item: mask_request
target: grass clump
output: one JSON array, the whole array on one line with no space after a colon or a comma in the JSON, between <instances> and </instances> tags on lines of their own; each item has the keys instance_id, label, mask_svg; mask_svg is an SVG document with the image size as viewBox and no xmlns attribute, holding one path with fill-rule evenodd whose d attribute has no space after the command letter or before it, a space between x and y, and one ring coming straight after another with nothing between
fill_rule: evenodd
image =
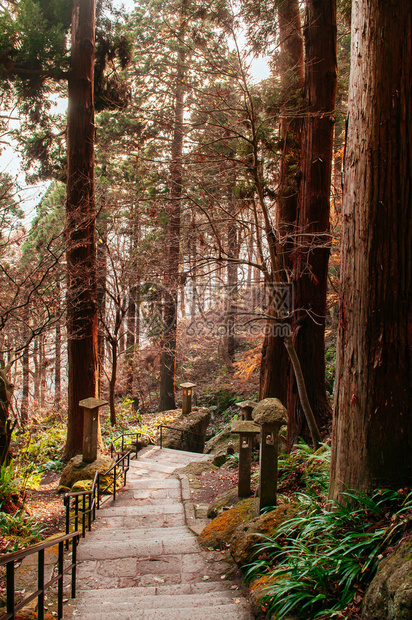
<instances>
[{"instance_id":1,"label":"grass clump","mask_svg":"<svg viewBox=\"0 0 412 620\"><path fill-rule=\"evenodd\" d=\"M341 613L353 600L356 592L362 592L373 576L384 551L402 538L411 525L412 513L412 493L407 494L390 490L377 490L370 496L357 491L349 491L344 494L344 502L327 506L312 495L300 495L300 510L297 516L285 522L278 528L274 537L266 537L258 546L257 559L247 567L246 577L250 579L270 574L270 583L261 602L265 604L269 617L271 613L279 620L292 613L303 619L342 617Z\"/></svg>"}]
</instances>

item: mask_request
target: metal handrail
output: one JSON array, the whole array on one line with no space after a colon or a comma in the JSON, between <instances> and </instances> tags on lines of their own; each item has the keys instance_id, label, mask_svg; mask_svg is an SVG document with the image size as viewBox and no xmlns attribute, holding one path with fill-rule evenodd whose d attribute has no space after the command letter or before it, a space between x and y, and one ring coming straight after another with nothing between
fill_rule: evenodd
<instances>
[{"instance_id":1,"label":"metal handrail","mask_svg":"<svg viewBox=\"0 0 412 620\"><path fill-rule=\"evenodd\" d=\"M0 558L0 566L6 565L7 585L6 595L7 597L7 612L0 617L0 620L14 620L15 614L37 597L38 601L38 620L44 620L44 610L45 590L52 586L57 582L58 586L58 619L63 618L63 576L71 570L71 598L75 598L76 594L76 549L79 541L80 533L77 531L72 533L56 537L34 545L24 550L10 553ZM22 601L16 605L15 602L15 581L14 577L15 563L34 553L38 553L38 579L37 590ZM44 557L45 550L58 544L58 574L51 579L46 583L44 583L44 570L45 566ZM72 559L71 564L64 568L64 543L68 544L72 539Z\"/></svg>"},{"instance_id":2,"label":"metal handrail","mask_svg":"<svg viewBox=\"0 0 412 620\"><path fill-rule=\"evenodd\" d=\"M70 530L70 523L74 521L74 529L79 530L79 518L81 518L81 533L83 539L86 533L86 518L87 520L87 530L91 532L91 525L96 517L96 508L100 509L100 497L113 486L113 501L116 501L116 493L117 481L121 476L123 479L123 486L125 486L127 481L127 475L130 465L130 452L126 452L123 456L119 456L115 463L105 473L96 472L93 481L91 489L79 492L69 492L64 495L64 504L66 509L65 526L67 535ZM113 482L110 482L105 488L100 488L100 476L108 476L113 470ZM74 507L72 504L72 499L74 502ZM73 510L74 514L70 514Z\"/></svg>"},{"instance_id":3,"label":"metal handrail","mask_svg":"<svg viewBox=\"0 0 412 620\"><path fill-rule=\"evenodd\" d=\"M139 444L138 440L141 433L136 431L132 433L124 433L114 438L111 442L110 450L112 459L114 454L117 456L119 452L116 447L115 443L121 438L121 445L120 454L124 454L127 451L131 452L133 451L137 460ZM125 438L130 436L135 438L135 440L131 442L129 446L125 446ZM133 450L127 449L133 446Z\"/></svg>"},{"instance_id":4,"label":"metal handrail","mask_svg":"<svg viewBox=\"0 0 412 620\"><path fill-rule=\"evenodd\" d=\"M183 441L184 434L190 435L194 436L198 438L198 445L200 444L203 439L203 435L188 430L170 426L166 425L159 425L160 433L160 447L162 450L163 438L163 428L180 432L181 434L180 445L182 445Z\"/></svg>"}]
</instances>

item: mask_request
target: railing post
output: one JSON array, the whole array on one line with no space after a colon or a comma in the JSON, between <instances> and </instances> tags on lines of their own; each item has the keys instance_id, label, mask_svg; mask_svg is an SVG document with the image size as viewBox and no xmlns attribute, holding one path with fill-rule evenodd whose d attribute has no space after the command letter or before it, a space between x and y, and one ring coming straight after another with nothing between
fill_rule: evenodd
<instances>
[{"instance_id":1,"label":"railing post","mask_svg":"<svg viewBox=\"0 0 412 620\"><path fill-rule=\"evenodd\" d=\"M38 597L38 620L44 620L44 557L45 553L43 548L38 553L38 588L39 592Z\"/></svg>"},{"instance_id":2,"label":"railing post","mask_svg":"<svg viewBox=\"0 0 412 620\"><path fill-rule=\"evenodd\" d=\"M114 483L113 494L113 501L115 501L116 497L116 463L114 466L114 478L113 485Z\"/></svg>"},{"instance_id":3,"label":"railing post","mask_svg":"<svg viewBox=\"0 0 412 620\"><path fill-rule=\"evenodd\" d=\"M79 496L76 495L75 498L75 526L74 528L76 532L79 528L78 527L78 512ZM84 533L83 536L84 538Z\"/></svg>"},{"instance_id":4,"label":"railing post","mask_svg":"<svg viewBox=\"0 0 412 620\"><path fill-rule=\"evenodd\" d=\"M83 537L85 537L86 531L86 495L83 495L82 498L82 533Z\"/></svg>"},{"instance_id":5,"label":"railing post","mask_svg":"<svg viewBox=\"0 0 412 620\"><path fill-rule=\"evenodd\" d=\"M58 619L61 620L63 617L63 580L64 558L64 547L63 542L60 542L58 546Z\"/></svg>"},{"instance_id":6,"label":"railing post","mask_svg":"<svg viewBox=\"0 0 412 620\"><path fill-rule=\"evenodd\" d=\"M10 561L12 562L7 563L6 567L7 579L7 610L8 614L11 614L14 620L14 602L15 594L14 571L14 561Z\"/></svg>"},{"instance_id":7,"label":"railing post","mask_svg":"<svg viewBox=\"0 0 412 620\"><path fill-rule=\"evenodd\" d=\"M76 579L77 557L77 546L79 541L79 537L78 535L72 538L72 565L73 563L72 572L72 578L71 597L74 598L76 597Z\"/></svg>"}]
</instances>

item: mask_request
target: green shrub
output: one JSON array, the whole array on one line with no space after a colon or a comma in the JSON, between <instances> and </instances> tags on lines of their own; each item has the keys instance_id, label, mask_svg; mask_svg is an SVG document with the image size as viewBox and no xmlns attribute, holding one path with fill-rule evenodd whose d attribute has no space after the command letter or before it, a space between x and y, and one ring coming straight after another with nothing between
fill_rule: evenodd
<instances>
[{"instance_id":1,"label":"green shrub","mask_svg":"<svg viewBox=\"0 0 412 620\"><path fill-rule=\"evenodd\" d=\"M300 496L301 506L297 516L281 525L273 538L266 537L258 547L257 554L258 559L247 567L247 578L264 574L271 574L271 585L267 587L264 599L268 612L280 620L291 613L302 619L329 618L339 615L340 611L352 602L357 589L363 589L372 578L384 550L399 540L410 525L412 513L412 492L406 497L400 493L389 490L378 490L370 496L356 491L345 492L345 504L335 503L332 508L319 503L313 496L305 495Z\"/></svg>"}]
</instances>

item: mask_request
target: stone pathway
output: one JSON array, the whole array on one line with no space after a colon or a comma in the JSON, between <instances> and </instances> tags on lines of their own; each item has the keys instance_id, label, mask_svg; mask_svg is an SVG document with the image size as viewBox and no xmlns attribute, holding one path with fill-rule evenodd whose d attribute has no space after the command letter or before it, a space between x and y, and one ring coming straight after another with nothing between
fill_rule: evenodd
<instances>
[{"instance_id":1,"label":"stone pathway","mask_svg":"<svg viewBox=\"0 0 412 620\"><path fill-rule=\"evenodd\" d=\"M79 561L76 599L69 601L65 607L64 617L74 620L222 620L249 620L253 618L249 605L236 585L224 576L230 568L221 553L202 551L196 537L188 527L183 499L187 499L181 480L171 475L175 470L195 461L210 460L207 455L151 447L141 452L138 459L131 461L126 488L120 492L115 502L100 510L92 529L80 543L78 550Z\"/></svg>"}]
</instances>

